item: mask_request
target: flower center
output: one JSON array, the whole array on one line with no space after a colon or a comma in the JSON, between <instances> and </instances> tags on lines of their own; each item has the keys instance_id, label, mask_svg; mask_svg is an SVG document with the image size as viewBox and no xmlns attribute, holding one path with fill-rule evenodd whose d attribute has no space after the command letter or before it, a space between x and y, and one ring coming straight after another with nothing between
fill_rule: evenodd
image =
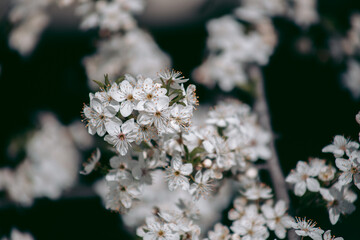
<instances>
[{"instance_id":1,"label":"flower center","mask_svg":"<svg viewBox=\"0 0 360 240\"><path fill-rule=\"evenodd\" d=\"M125 140L125 134L124 133L120 133L118 136L118 139L123 140L121 141Z\"/></svg>"},{"instance_id":2,"label":"flower center","mask_svg":"<svg viewBox=\"0 0 360 240\"><path fill-rule=\"evenodd\" d=\"M156 117L160 117L161 116L161 112L159 111L158 110L155 114Z\"/></svg>"},{"instance_id":3,"label":"flower center","mask_svg":"<svg viewBox=\"0 0 360 240\"><path fill-rule=\"evenodd\" d=\"M305 181L308 177L308 175L307 174L303 174L301 178L301 179Z\"/></svg>"},{"instance_id":4,"label":"flower center","mask_svg":"<svg viewBox=\"0 0 360 240\"><path fill-rule=\"evenodd\" d=\"M174 174L175 176L179 176L180 174L180 172L179 171L175 171Z\"/></svg>"},{"instance_id":5,"label":"flower center","mask_svg":"<svg viewBox=\"0 0 360 240\"><path fill-rule=\"evenodd\" d=\"M158 233L159 238L160 237L163 237L165 234L163 230L160 230Z\"/></svg>"},{"instance_id":6,"label":"flower center","mask_svg":"<svg viewBox=\"0 0 360 240\"><path fill-rule=\"evenodd\" d=\"M127 100L132 101L134 100L133 96L134 95L130 94L127 96Z\"/></svg>"},{"instance_id":7,"label":"flower center","mask_svg":"<svg viewBox=\"0 0 360 240\"><path fill-rule=\"evenodd\" d=\"M153 96L150 92L149 95L148 93L146 97L149 101L150 100L154 97Z\"/></svg>"}]
</instances>

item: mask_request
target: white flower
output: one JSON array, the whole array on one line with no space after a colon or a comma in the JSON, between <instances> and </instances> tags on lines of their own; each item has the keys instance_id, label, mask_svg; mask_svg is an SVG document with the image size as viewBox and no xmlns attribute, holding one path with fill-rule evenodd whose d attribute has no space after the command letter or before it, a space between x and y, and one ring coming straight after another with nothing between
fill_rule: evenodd
<instances>
[{"instance_id":1,"label":"white flower","mask_svg":"<svg viewBox=\"0 0 360 240\"><path fill-rule=\"evenodd\" d=\"M318 175L318 168L311 168L306 162L300 161L299 160L296 167L296 171L292 170L290 174L287 176L286 181L287 182L295 184L295 188L294 189L295 195L299 196L303 196L307 189L310 191L314 192L318 192L320 189L320 185L317 179L313 177Z\"/></svg>"},{"instance_id":2,"label":"white flower","mask_svg":"<svg viewBox=\"0 0 360 240\"><path fill-rule=\"evenodd\" d=\"M110 170L107 176L122 177L126 177L130 178L129 175L129 171L130 173L136 163L137 162L131 159L129 154L128 154L124 156L120 155L112 156L114 157L110 158L109 162L112 169Z\"/></svg>"},{"instance_id":3,"label":"white flower","mask_svg":"<svg viewBox=\"0 0 360 240\"><path fill-rule=\"evenodd\" d=\"M107 184L109 187L109 191L107 197L106 207L113 210L117 211L121 211L122 206L127 209L131 207L133 199L139 197L141 193L139 189L137 184L131 179L129 175L117 177L110 176L106 178Z\"/></svg>"},{"instance_id":4,"label":"white flower","mask_svg":"<svg viewBox=\"0 0 360 240\"><path fill-rule=\"evenodd\" d=\"M90 101L90 107L86 106L84 107L83 112L87 121L88 130L91 135L93 135L96 133L100 136L104 136L106 132L105 125L105 124L109 119L114 117L116 113L115 110L109 107L104 107L99 99L93 97Z\"/></svg>"},{"instance_id":5,"label":"white flower","mask_svg":"<svg viewBox=\"0 0 360 240\"><path fill-rule=\"evenodd\" d=\"M340 190L335 187L333 187L329 189L320 189L320 192L324 199L328 202L327 205L327 209L328 207L330 221L333 225L336 224L340 216L340 214L348 214L352 213L355 209L355 207L352 203L352 202L348 200L348 195L343 186Z\"/></svg>"},{"instance_id":6,"label":"white flower","mask_svg":"<svg viewBox=\"0 0 360 240\"><path fill-rule=\"evenodd\" d=\"M219 105L215 107L215 109L210 111L208 115L209 115L209 117L206 121L207 124L213 124L219 127L225 127L229 125L230 124L239 124L239 121L232 108L228 106L230 105L220 104Z\"/></svg>"},{"instance_id":7,"label":"white flower","mask_svg":"<svg viewBox=\"0 0 360 240\"><path fill-rule=\"evenodd\" d=\"M256 205L249 205L245 210L245 214L241 219L234 222L233 223L231 227L230 227L233 232L241 236L242 236L243 239L256 240L266 239L269 235L269 233L267 229L264 225L265 224L265 220L263 216L262 215L258 213L258 209Z\"/></svg>"},{"instance_id":8,"label":"white flower","mask_svg":"<svg viewBox=\"0 0 360 240\"><path fill-rule=\"evenodd\" d=\"M161 87L161 84L157 83L154 83L152 79L151 78L147 78L143 81L139 81L138 85L134 90L134 98L139 101L136 108L140 111L144 110L144 105L146 101L152 101L157 102L160 97L165 97L166 95L167 90L166 89Z\"/></svg>"},{"instance_id":9,"label":"white flower","mask_svg":"<svg viewBox=\"0 0 360 240\"><path fill-rule=\"evenodd\" d=\"M210 184L210 176L211 172L208 170L204 172L204 174L200 171L197 172L195 176L195 183L192 183L189 190L193 196L194 199L198 201L201 196L205 196L209 195L209 194L212 189L212 184Z\"/></svg>"},{"instance_id":10,"label":"white flower","mask_svg":"<svg viewBox=\"0 0 360 240\"><path fill-rule=\"evenodd\" d=\"M105 136L104 140L113 145L120 154L124 156L126 154L131 143L135 141L136 137L137 128L134 122L134 119L131 119L122 124L120 120L116 121L111 121L106 123L106 128L109 134Z\"/></svg>"},{"instance_id":11,"label":"white flower","mask_svg":"<svg viewBox=\"0 0 360 240\"><path fill-rule=\"evenodd\" d=\"M149 101L145 103L144 108L145 111L140 113L137 120L139 124L144 125L149 125L154 124L160 134L161 133L166 132L168 128L168 123L170 115L169 102L169 98L167 97L160 97L156 103Z\"/></svg>"},{"instance_id":12,"label":"white flower","mask_svg":"<svg viewBox=\"0 0 360 240\"><path fill-rule=\"evenodd\" d=\"M272 189L269 187L263 184L259 184L261 185L255 185L249 188L248 187L244 193L243 193L246 198L250 200L268 199L272 197Z\"/></svg>"},{"instance_id":13,"label":"white flower","mask_svg":"<svg viewBox=\"0 0 360 240\"><path fill-rule=\"evenodd\" d=\"M216 163L220 168L229 169L233 166L236 165L235 158L235 154L229 149L227 141L223 138L219 136L215 135L215 136L210 137L202 143L205 149L209 154L209 157L215 157L216 159Z\"/></svg>"},{"instance_id":14,"label":"white flower","mask_svg":"<svg viewBox=\"0 0 360 240\"><path fill-rule=\"evenodd\" d=\"M336 169L334 167L330 166L325 166L323 167L322 167L319 173L318 177L321 181L328 182L334 179L336 171Z\"/></svg>"},{"instance_id":15,"label":"white flower","mask_svg":"<svg viewBox=\"0 0 360 240\"><path fill-rule=\"evenodd\" d=\"M179 239L179 235L171 230L170 225L166 223L158 221L153 217L147 217L146 220L146 226L137 229L137 235L141 237L145 240L177 240Z\"/></svg>"},{"instance_id":16,"label":"white flower","mask_svg":"<svg viewBox=\"0 0 360 240\"><path fill-rule=\"evenodd\" d=\"M144 156L145 155L141 154L140 153L138 161L136 164L132 169L132 174L135 179L139 180L141 184L144 183L151 185L152 183L151 168L150 161L145 161Z\"/></svg>"},{"instance_id":17,"label":"white flower","mask_svg":"<svg viewBox=\"0 0 360 240\"><path fill-rule=\"evenodd\" d=\"M84 164L84 170L80 172L80 174L87 175L91 173L95 167L96 165L99 161L101 156L101 152L100 152L99 148L96 148L96 151L92 154L87 163Z\"/></svg>"},{"instance_id":18,"label":"white flower","mask_svg":"<svg viewBox=\"0 0 360 240\"><path fill-rule=\"evenodd\" d=\"M29 233L24 232L26 233L21 232L18 230L14 228L11 231L11 233L10 238L5 238L7 237L0 238L3 240L34 240L33 236Z\"/></svg>"},{"instance_id":19,"label":"white flower","mask_svg":"<svg viewBox=\"0 0 360 240\"><path fill-rule=\"evenodd\" d=\"M270 230L273 230L278 238L283 239L285 238L286 234L286 228L291 228L290 222L293 218L285 214L287 209L286 208L285 202L283 200L279 200L276 204L274 208L273 208L268 204L263 204L261 207L262 212L266 219L266 222Z\"/></svg>"},{"instance_id":20,"label":"white flower","mask_svg":"<svg viewBox=\"0 0 360 240\"><path fill-rule=\"evenodd\" d=\"M238 220L242 218L244 216L245 212L245 207L247 203L247 199L243 197L238 197L240 198L236 198L234 202L234 208L233 208L229 211L228 216L229 219L235 221L233 220Z\"/></svg>"},{"instance_id":21,"label":"white flower","mask_svg":"<svg viewBox=\"0 0 360 240\"><path fill-rule=\"evenodd\" d=\"M171 113L170 120L170 127L176 131L176 132L180 132L182 130L186 130L188 129L190 125L190 121L192 116L193 110L193 108L189 106L186 107L179 104L174 104L171 109L170 112Z\"/></svg>"},{"instance_id":22,"label":"white flower","mask_svg":"<svg viewBox=\"0 0 360 240\"><path fill-rule=\"evenodd\" d=\"M223 225L219 223L217 223L214 227L214 231L209 231L208 234L208 239L211 240L230 240L232 236L231 235L229 230L228 227Z\"/></svg>"},{"instance_id":23,"label":"white flower","mask_svg":"<svg viewBox=\"0 0 360 240\"><path fill-rule=\"evenodd\" d=\"M295 233L300 236L304 237L307 236L315 240L322 240L322 235L324 231L323 230L319 228L315 228L316 224L316 222L314 222L311 220L306 220L306 217L303 219L296 217L296 222L292 221L290 221L291 226L295 229Z\"/></svg>"},{"instance_id":24,"label":"white flower","mask_svg":"<svg viewBox=\"0 0 360 240\"><path fill-rule=\"evenodd\" d=\"M331 230L327 230L323 235L323 240L345 240L341 237L336 237L331 235Z\"/></svg>"},{"instance_id":25,"label":"white flower","mask_svg":"<svg viewBox=\"0 0 360 240\"><path fill-rule=\"evenodd\" d=\"M350 141L342 136L340 135L338 135L334 137L333 143L327 146L322 149L322 152L329 152L333 153L335 157L342 157L346 151L350 151L351 152L358 149L359 148L359 144L355 142Z\"/></svg>"},{"instance_id":26,"label":"white flower","mask_svg":"<svg viewBox=\"0 0 360 240\"><path fill-rule=\"evenodd\" d=\"M338 180L341 185L346 185L353 181L354 179L354 183L360 190L360 156L359 152L353 152L350 156L350 158L348 159L341 158L337 158L335 162L337 167L342 171L342 173L339 178Z\"/></svg>"},{"instance_id":27,"label":"white flower","mask_svg":"<svg viewBox=\"0 0 360 240\"><path fill-rule=\"evenodd\" d=\"M184 190L188 190L189 188L189 180L186 176L190 175L193 171L193 167L191 163L182 164L182 160L180 156L178 155L177 155L172 158L171 163L171 167L170 167L166 170L167 174L166 178L168 182L168 186L170 191L172 191L176 189L180 186Z\"/></svg>"},{"instance_id":28,"label":"white flower","mask_svg":"<svg viewBox=\"0 0 360 240\"><path fill-rule=\"evenodd\" d=\"M188 81L190 79L184 79L181 72L173 70L170 71L168 68L167 70L163 71L158 74L160 78L164 81L165 85L170 85L171 88L176 89L181 89L181 88L180 84Z\"/></svg>"},{"instance_id":29,"label":"white flower","mask_svg":"<svg viewBox=\"0 0 360 240\"><path fill-rule=\"evenodd\" d=\"M186 105L190 106L194 106L198 105L198 97L196 95L196 86L192 84L190 84L187 88L185 93L185 90L183 90L185 97L186 102L185 100Z\"/></svg>"},{"instance_id":30,"label":"white flower","mask_svg":"<svg viewBox=\"0 0 360 240\"><path fill-rule=\"evenodd\" d=\"M115 83L114 82L108 91L109 92L105 91L97 92L95 93L95 97L99 99L102 103L104 107L108 106L112 107L115 111L116 112L118 112L120 108L120 106L119 102L115 100L112 96L113 93L117 91L118 91L118 85Z\"/></svg>"},{"instance_id":31,"label":"white flower","mask_svg":"<svg viewBox=\"0 0 360 240\"><path fill-rule=\"evenodd\" d=\"M120 108L120 112L122 116L127 117L131 114L134 108L135 104L135 99L133 95L134 89L132 85L126 80L125 80L120 83L119 90L114 89L114 90L110 92L112 99L113 97L116 101L121 102Z\"/></svg>"}]
</instances>

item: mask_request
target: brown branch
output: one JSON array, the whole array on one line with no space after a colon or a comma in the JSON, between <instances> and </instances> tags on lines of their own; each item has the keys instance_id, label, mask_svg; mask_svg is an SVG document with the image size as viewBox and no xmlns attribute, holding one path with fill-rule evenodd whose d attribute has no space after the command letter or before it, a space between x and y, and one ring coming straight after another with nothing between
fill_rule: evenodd
<instances>
[{"instance_id":1,"label":"brown branch","mask_svg":"<svg viewBox=\"0 0 360 240\"><path fill-rule=\"evenodd\" d=\"M287 187L278 156L275 147L275 143L274 134L272 130L271 123L270 115L268 105L266 100L266 96L264 84L264 79L259 68L256 67L253 72L256 76L256 100L254 108L257 113L259 118L259 122L262 127L271 134L269 146L271 151L271 157L262 167L263 169L267 169L270 174L275 195L277 200L284 200L287 206L290 206L290 199L288 194ZM288 239L293 240L298 239L294 231L288 231Z\"/></svg>"}]
</instances>

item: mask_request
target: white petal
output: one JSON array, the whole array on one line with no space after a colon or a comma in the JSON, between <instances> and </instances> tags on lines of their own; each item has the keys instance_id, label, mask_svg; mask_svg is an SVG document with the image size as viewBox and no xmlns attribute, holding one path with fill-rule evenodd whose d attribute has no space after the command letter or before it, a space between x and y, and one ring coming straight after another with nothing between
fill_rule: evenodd
<instances>
[{"instance_id":1,"label":"white petal","mask_svg":"<svg viewBox=\"0 0 360 240\"><path fill-rule=\"evenodd\" d=\"M180 169L181 174L186 175L190 175L192 173L193 169L193 167L191 163L187 163L187 164L182 165Z\"/></svg>"},{"instance_id":2,"label":"white petal","mask_svg":"<svg viewBox=\"0 0 360 240\"><path fill-rule=\"evenodd\" d=\"M130 101L125 101L121 103L120 108L120 112L123 117L127 117L132 113L134 106L132 102Z\"/></svg>"},{"instance_id":3,"label":"white petal","mask_svg":"<svg viewBox=\"0 0 360 240\"><path fill-rule=\"evenodd\" d=\"M350 160L345 159L341 158L337 158L335 162L337 167L342 171L349 171L351 169L351 165L352 165Z\"/></svg>"},{"instance_id":4,"label":"white petal","mask_svg":"<svg viewBox=\"0 0 360 240\"><path fill-rule=\"evenodd\" d=\"M129 132L134 131L136 127L135 126L134 119L132 119L134 118L130 119L124 123L123 123L121 127L122 131L124 134L128 134Z\"/></svg>"},{"instance_id":5,"label":"white petal","mask_svg":"<svg viewBox=\"0 0 360 240\"><path fill-rule=\"evenodd\" d=\"M329 210L329 214L330 222L333 224L331 225L335 225L339 219L340 215L341 214L333 209L335 208L330 208Z\"/></svg>"},{"instance_id":6,"label":"white petal","mask_svg":"<svg viewBox=\"0 0 360 240\"><path fill-rule=\"evenodd\" d=\"M307 188L310 190L308 191L317 192L320 190L320 185L318 181L316 179L312 178L307 178L306 180Z\"/></svg>"},{"instance_id":7,"label":"white petal","mask_svg":"<svg viewBox=\"0 0 360 240\"><path fill-rule=\"evenodd\" d=\"M130 83L126 80L124 81L122 81L120 85L120 87L121 91L127 95L130 94L132 94L133 88Z\"/></svg>"},{"instance_id":8,"label":"white petal","mask_svg":"<svg viewBox=\"0 0 360 240\"><path fill-rule=\"evenodd\" d=\"M109 121L105 123L106 131L112 136L116 136L121 132L120 130L120 126L117 122L111 121Z\"/></svg>"},{"instance_id":9,"label":"white petal","mask_svg":"<svg viewBox=\"0 0 360 240\"><path fill-rule=\"evenodd\" d=\"M200 169L199 172L198 170L195 176L195 182L200 183L201 183L202 177L202 173Z\"/></svg>"},{"instance_id":10,"label":"white petal","mask_svg":"<svg viewBox=\"0 0 360 240\"><path fill-rule=\"evenodd\" d=\"M294 192L296 196L303 196L306 191L306 185L305 181L302 181L295 184Z\"/></svg>"},{"instance_id":11,"label":"white petal","mask_svg":"<svg viewBox=\"0 0 360 240\"><path fill-rule=\"evenodd\" d=\"M350 172L343 172L340 176L338 180L341 185L346 185L352 181L352 173Z\"/></svg>"},{"instance_id":12,"label":"white petal","mask_svg":"<svg viewBox=\"0 0 360 240\"><path fill-rule=\"evenodd\" d=\"M91 108L93 108L97 113L101 113L103 112L103 108L102 104L100 100L96 98L93 98L91 102L90 101Z\"/></svg>"},{"instance_id":13,"label":"white petal","mask_svg":"<svg viewBox=\"0 0 360 240\"><path fill-rule=\"evenodd\" d=\"M354 177L354 183L359 190L360 188L360 174L355 174Z\"/></svg>"},{"instance_id":14,"label":"white petal","mask_svg":"<svg viewBox=\"0 0 360 240\"><path fill-rule=\"evenodd\" d=\"M284 215L284 214L286 210L286 205L285 201L281 200L280 200L276 203L275 208L276 209L274 209L276 213L277 216L280 216Z\"/></svg>"}]
</instances>

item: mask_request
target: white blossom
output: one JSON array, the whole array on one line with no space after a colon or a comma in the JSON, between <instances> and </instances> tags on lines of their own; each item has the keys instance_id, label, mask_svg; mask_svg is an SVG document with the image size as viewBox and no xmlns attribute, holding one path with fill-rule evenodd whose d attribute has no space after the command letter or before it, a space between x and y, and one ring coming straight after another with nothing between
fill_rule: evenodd
<instances>
[{"instance_id":1,"label":"white blossom","mask_svg":"<svg viewBox=\"0 0 360 240\"><path fill-rule=\"evenodd\" d=\"M349 199L348 192L342 187L339 189L335 187L331 187L330 189L323 189L325 188L320 189L320 192L322 196L327 202L327 206L329 214L330 221L333 225L337 223L341 214L348 214L352 213L355 209L355 207Z\"/></svg>"},{"instance_id":2,"label":"white blossom","mask_svg":"<svg viewBox=\"0 0 360 240\"><path fill-rule=\"evenodd\" d=\"M317 179L313 178L318 175L318 170L320 169L315 168L311 168L306 162L300 161L299 161L296 166L296 170L292 170L290 174L286 177L286 182L290 183L295 184L294 191L295 195L299 196L303 196L305 193L307 189L312 192L318 192L320 189L320 185Z\"/></svg>"},{"instance_id":3,"label":"white blossom","mask_svg":"<svg viewBox=\"0 0 360 240\"><path fill-rule=\"evenodd\" d=\"M322 152L329 152L333 153L335 157L341 157L347 152L345 151L349 151L351 152L358 149L359 148L359 144L357 143L344 138L343 136L339 135L338 135L334 137L333 143L327 146L322 149Z\"/></svg>"},{"instance_id":4,"label":"white blossom","mask_svg":"<svg viewBox=\"0 0 360 240\"><path fill-rule=\"evenodd\" d=\"M287 228L291 228L290 222L293 218L287 215L286 214L286 205L284 201L283 200L279 200L276 204L274 208L272 207L268 204L264 204L261 206L261 210L266 219L266 223L270 230L273 230L278 238L283 239L286 237L286 230Z\"/></svg>"},{"instance_id":5,"label":"white blossom","mask_svg":"<svg viewBox=\"0 0 360 240\"><path fill-rule=\"evenodd\" d=\"M311 220L306 220L306 217L303 219L296 217L296 222L294 221L290 221L290 223L293 229L295 229L295 233L299 236L305 237L306 235L314 240L322 240L322 234L325 232L320 228L316 228L316 222L314 222Z\"/></svg>"},{"instance_id":6,"label":"white blossom","mask_svg":"<svg viewBox=\"0 0 360 240\"><path fill-rule=\"evenodd\" d=\"M131 119L123 123L120 120L116 121L110 121L106 123L106 128L109 134L105 136L104 140L113 145L120 154L124 156L128 151L129 147L131 147L131 143L135 141L136 137L137 128L134 122L134 119Z\"/></svg>"},{"instance_id":7,"label":"white blossom","mask_svg":"<svg viewBox=\"0 0 360 240\"><path fill-rule=\"evenodd\" d=\"M183 164L182 161L181 156L177 155L172 158L171 162L171 166L166 170L167 173L166 178L168 182L168 186L170 191L172 191L180 187L184 190L188 190L189 188L189 179L186 177L191 174L193 170L192 164L190 163Z\"/></svg>"},{"instance_id":8,"label":"white blossom","mask_svg":"<svg viewBox=\"0 0 360 240\"><path fill-rule=\"evenodd\" d=\"M210 176L211 172L208 170L203 173L200 171L198 171L195 175L195 182L191 184L189 191L190 191L193 196L195 200L200 200L198 199L202 196L204 197L208 195L209 195L212 190L212 184L209 182L211 181Z\"/></svg>"}]
</instances>

